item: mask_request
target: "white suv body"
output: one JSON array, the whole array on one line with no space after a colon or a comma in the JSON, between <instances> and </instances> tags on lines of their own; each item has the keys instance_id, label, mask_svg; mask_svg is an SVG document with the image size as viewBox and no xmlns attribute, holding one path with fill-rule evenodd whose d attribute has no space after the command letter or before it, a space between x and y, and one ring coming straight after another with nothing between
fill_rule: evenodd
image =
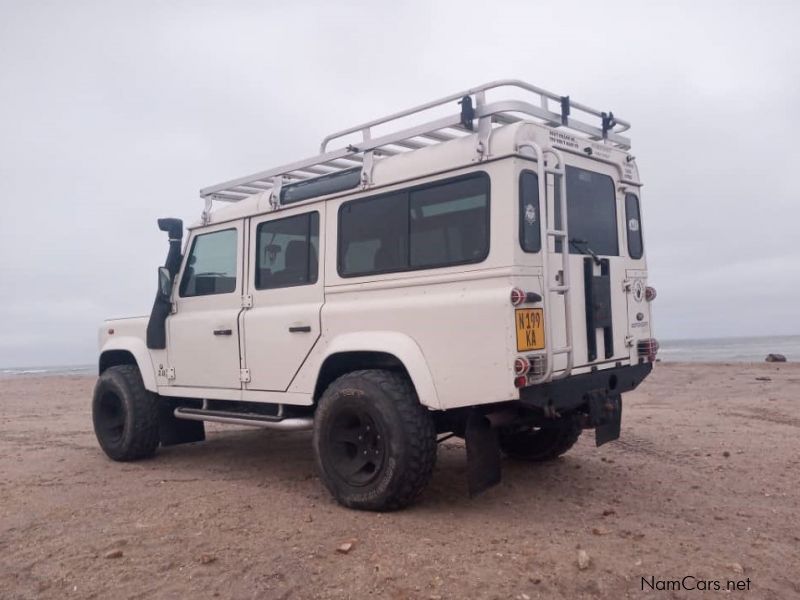
<instances>
[{"instance_id":1,"label":"white suv body","mask_svg":"<svg viewBox=\"0 0 800 600\"><path fill-rule=\"evenodd\" d=\"M519 111L490 110L484 92L521 82L498 82L459 96L476 99L477 110L462 104L459 126L419 128L369 149L367 144L346 147L344 156L288 170L277 179L262 174L217 186L205 195L208 207L200 221L192 225L168 292L162 344L148 342L147 327L156 317L107 321L100 329L100 370L135 362L145 390L171 402L176 417L246 423L257 405L274 407L272 426L291 416L298 425L313 420L316 406L330 384L345 373L373 369L397 371L407 377L421 405L444 416L435 419L437 431L462 434L469 411L476 410L493 422L508 423L493 416L523 407L555 420L575 410L584 413L583 427L601 425L601 409L640 382L650 370L657 344L652 338L647 269L642 240L639 174L613 117L603 113L603 140L587 137L561 97L561 123L533 119ZM232 202L211 212L210 199ZM184 399L198 414L180 414ZM526 84L522 90L556 97Z\"/></svg>"}]
</instances>

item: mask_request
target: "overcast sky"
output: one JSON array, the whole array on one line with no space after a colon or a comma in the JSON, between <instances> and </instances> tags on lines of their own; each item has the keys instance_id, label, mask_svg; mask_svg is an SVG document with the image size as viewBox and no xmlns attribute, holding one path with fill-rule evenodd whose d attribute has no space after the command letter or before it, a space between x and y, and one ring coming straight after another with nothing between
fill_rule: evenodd
<instances>
[{"instance_id":1,"label":"overcast sky","mask_svg":"<svg viewBox=\"0 0 800 600\"><path fill-rule=\"evenodd\" d=\"M506 77L520 78L631 120L633 147L645 186L642 199L650 281L660 291L655 306L656 334L664 338L800 333L800 2L729 2L396 2L74 1L0 0L0 366L92 363L96 357L96 329L103 318L148 313L154 292L156 267L165 259L166 239L154 224L157 217L174 216L193 222L201 212L198 188L314 154L321 138L329 132L489 80Z\"/></svg>"}]
</instances>

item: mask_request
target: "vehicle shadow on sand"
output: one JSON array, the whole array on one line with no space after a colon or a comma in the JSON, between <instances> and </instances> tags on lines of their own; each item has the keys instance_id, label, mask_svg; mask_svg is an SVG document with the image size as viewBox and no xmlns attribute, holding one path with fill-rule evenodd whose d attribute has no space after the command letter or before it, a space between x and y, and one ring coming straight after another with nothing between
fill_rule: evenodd
<instances>
[{"instance_id":1,"label":"vehicle shadow on sand","mask_svg":"<svg viewBox=\"0 0 800 600\"><path fill-rule=\"evenodd\" d=\"M430 483L414 506L414 510L428 511L481 510L496 504L544 508L548 505L573 504L582 506L591 494L593 504L611 503L619 496L619 490L634 484L626 469L590 457L594 445L584 440L563 457L549 463L528 463L503 459L503 479L500 484L473 498L467 493L467 464L465 448L462 441L449 441L439 446L436 468ZM234 481L239 485L251 483L253 487L278 486L294 487L299 482L308 481L310 487L322 493L321 499L328 496L318 479L311 444L311 432L290 433L248 429L234 430L213 428L209 431L205 442L160 449L150 467L157 465L167 471Z\"/></svg>"}]
</instances>

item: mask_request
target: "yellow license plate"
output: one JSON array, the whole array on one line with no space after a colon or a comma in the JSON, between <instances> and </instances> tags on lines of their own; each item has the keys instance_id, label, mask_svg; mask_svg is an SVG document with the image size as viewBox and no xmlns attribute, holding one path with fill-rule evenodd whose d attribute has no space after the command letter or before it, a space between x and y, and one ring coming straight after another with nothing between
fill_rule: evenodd
<instances>
[{"instance_id":1,"label":"yellow license plate","mask_svg":"<svg viewBox=\"0 0 800 600\"><path fill-rule=\"evenodd\" d=\"M517 340L517 351L521 351L539 350L545 348L545 343L543 317L543 309L538 308L515 309L516 330Z\"/></svg>"}]
</instances>

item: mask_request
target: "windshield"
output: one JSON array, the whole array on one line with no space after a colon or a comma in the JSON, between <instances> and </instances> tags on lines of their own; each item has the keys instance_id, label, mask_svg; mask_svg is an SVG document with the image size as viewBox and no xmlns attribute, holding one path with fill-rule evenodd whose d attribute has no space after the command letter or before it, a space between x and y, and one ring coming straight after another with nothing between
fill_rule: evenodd
<instances>
[{"instance_id":1,"label":"windshield","mask_svg":"<svg viewBox=\"0 0 800 600\"><path fill-rule=\"evenodd\" d=\"M594 254L604 256L619 256L616 202L614 184L611 177L575 167L566 166L566 181L569 245L570 252L574 254ZM561 224L560 205L555 202L555 228L560 230ZM557 178L555 199L559 198L560 186ZM561 250L560 239L556 244L556 252Z\"/></svg>"}]
</instances>

